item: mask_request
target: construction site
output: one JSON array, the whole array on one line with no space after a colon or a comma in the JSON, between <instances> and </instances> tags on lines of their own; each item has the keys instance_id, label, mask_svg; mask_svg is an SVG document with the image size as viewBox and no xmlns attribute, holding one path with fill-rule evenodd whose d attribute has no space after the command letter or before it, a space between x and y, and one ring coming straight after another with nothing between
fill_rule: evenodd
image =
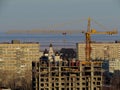
<instances>
[{"instance_id":1,"label":"construction site","mask_svg":"<svg viewBox=\"0 0 120 90\"><path fill-rule=\"evenodd\" d=\"M85 34L86 38L86 45L84 49L85 49L85 54L86 59L84 60L62 60L59 58L54 58L56 57L52 54L53 52L54 51L50 51L48 55L48 60L40 59L40 61L34 62L32 62L32 89L35 90L102 90L103 84L103 71L104 71L102 67L102 60L91 59L91 34L109 34L107 35L117 34L118 32L114 30L112 31L99 32L90 28L90 23L91 19L89 17L88 20L87 32L81 32Z\"/></svg>"},{"instance_id":2,"label":"construction site","mask_svg":"<svg viewBox=\"0 0 120 90\"><path fill-rule=\"evenodd\" d=\"M120 27L120 0L0 0L0 62L0 90L120 90L120 35L119 31Z\"/></svg>"},{"instance_id":3,"label":"construction site","mask_svg":"<svg viewBox=\"0 0 120 90\"><path fill-rule=\"evenodd\" d=\"M32 64L34 72L33 73L33 90L101 90L102 88L102 62L100 61L89 61L91 62L85 61L87 62L83 61L67 61L53 62L40 60L40 62L33 62Z\"/></svg>"}]
</instances>

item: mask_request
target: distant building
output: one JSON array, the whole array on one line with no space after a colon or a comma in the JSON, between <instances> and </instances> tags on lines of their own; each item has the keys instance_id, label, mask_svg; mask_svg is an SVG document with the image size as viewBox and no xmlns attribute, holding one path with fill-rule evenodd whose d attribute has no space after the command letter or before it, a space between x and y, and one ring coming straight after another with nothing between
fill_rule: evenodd
<instances>
[{"instance_id":1,"label":"distant building","mask_svg":"<svg viewBox=\"0 0 120 90\"><path fill-rule=\"evenodd\" d=\"M109 60L109 72L114 73L114 71L119 70L120 70L120 60L116 59L111 59L113 60Z\"/></svg>"},{"instance_id":2,"label":"distant building","mask_svg":"<svg viewBox=\"0 0 120 90\"><path fill-rule=\"evenodd\" d=\"M55 53L53 49L52 44L50 44L48 53L48 57L50 61L52 61L55 55Z\"/></svg>"},{"instance_id":3,"label":"distant building","mask_svg":"<svg viewBox=\"0 0 120 90\"><path fill-rule=\"evenodd\" d=\"M23 78L26 72L30 74L31 76L32 62L33 61L39 61L40 55L39 48L40 50L40 44L37 42L21 42L18 40L12 40L12 42L11 43L7 42L1 42L0 45L0 74L1 72L0 77L0 81L4 82L8 82L2 79L6 79L7 81L7 78L13 78L13 73L14 75L15 73L14 78L18 76L22 77L23 75ZM29 78L31 78L30 76ZM3 78L4 77L6 78Z\"/></svg>"},{"instance_id":4,"label":"distant building","mask_svg":"<svg viewBox=\"0 0 120 90\"><path fill-rule=\"evenodd\" d=\"M94 59L100 59L107 60L111 60L115 59L120 60L120 43L118 42L94 42L96 43L91 43L91 58ZM84 61L86 59L85 56L86 58L85 51L85 43L78 43L76 44L77 48L77 59L80 60Z\"/></svg>"},{"instance_id":5,"label":"distant building","mask_svg":"<svg viewBox=\"0 0 120 90\"><path fill-rule=\"evenodd\" d=\"M95 43L91 43L91 48L92 46L91 51L91 57L94 61L95 59L104 60L103 67L104 69L108 71L113 73L115 69L116 70L120 70L120 61L119 63L120 59L120 42L93 42ZM77 59L80 60L85 61L86 57L85 59L86 56L85 53L85 43L77 43Z\"/></svg>"},{"instance_id":6,"label":"distant building","mask_svg":"<svg viewBox=\"0 0 120 90\"><path fill-rule=\"evenodd\" d=\"M74 49L72 48L63 48L60 50L61 58L64 60L69 60L76 59L76 53Z\"/></svg>"},{"instance_id":7,"label":"distant building","mask_svg":"<svg viewBox=\"0 0 120 90\"><path fill-rule=\"evenodd\" d=\"M60 53L59 52L54 50L53 47L52 43L51 45L50 43L49 50L45 49L43 55L44 56L41 56L40 60L50 60L51 62L55 61L53 62L61 61L62 60L60 56Z\"/></svg>"},{"instance_id":8,"label":"distant building","mask_svg":"<svg viewBox=\"0 0 120 90\"><path fill-rule=\"evenodd\" d=\"M46 48L43 53L43 56L47 56L48 58L48 50Z\"/></svg>"},{"instance_id":9,"label":"distant building","mask_svg":"<svg viewBox=\"0 0 120 90\"><path fill-rule=\"evenodd\" d=\"M55 55L55 59L54 57L55 61L56 62L62 61L62 59L59 52L56 52Z\"/></svg>"}]
</instances>

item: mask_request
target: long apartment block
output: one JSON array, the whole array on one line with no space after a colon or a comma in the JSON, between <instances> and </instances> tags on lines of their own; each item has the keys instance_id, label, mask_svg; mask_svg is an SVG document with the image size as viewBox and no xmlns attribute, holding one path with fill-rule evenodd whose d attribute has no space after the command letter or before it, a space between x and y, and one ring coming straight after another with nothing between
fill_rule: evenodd
<instances>
[{"instance_id":1,"label":"long apartment block","mask_svg":"<svg viewBox=\"0 0 120 90\"><path fill-rule=\"evenodd\" d=\"M54 62L56 61L51 62L48 60L41 60L38 62L32 62L32 86L33 90L102 90L102 71L102 62L100 61L81 61L77 60L73 61L62 61Z\"/></svg>"},{"instance_id":2,"label":"long apartment block","mask_svg":"<svg viewBox=\"0 0 120 90\"><path fill-rule=\"evenodd\" d=\"M105 59L112 60L116 59L120 60L120 42L116 41L114 42L97 42L91 43L91 58L94 59ZM76 44L77 50L77 58L78 60L82 60L82 61L86 60L85 49L86 44L84 43L78 43Z\"/></svg>"},{"instance_id":3,"label":"long apartment block","mask_svg":"<svg viewBox=\"0 0 120 90\"><path fill-rule=\"evenodd\" d=\"M32 61L39 61L40 54L39 56L40 44L37 42L21 42L18 40L12 40L12 42L1 42L0 45L0 70L6 71L4 70L11 71L18 71L22 70L20 71L24 70L22 71L27 70L31 70L32 66Z\"/></svg>"}]
</instances>

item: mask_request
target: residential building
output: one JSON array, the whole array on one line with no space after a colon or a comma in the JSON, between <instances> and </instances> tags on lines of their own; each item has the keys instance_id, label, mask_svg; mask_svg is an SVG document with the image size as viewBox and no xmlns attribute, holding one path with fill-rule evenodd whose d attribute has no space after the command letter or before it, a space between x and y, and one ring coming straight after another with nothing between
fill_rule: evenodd
<instances>
[{"instance_id":1,"label":"residential building","mask_svg":"<svg viewBox=\"0 0 120 90\"><path fill-rule=\"evenodd\" d=\"M120 43L118 42L93 42L95 43L91 43L91 58L94 59L100 59L107 60L111 60L115 59L120 60ZM86 57L85 52L85 45L87 44L83 43L78 43L76 44L77 48L77 59L80 60L85 61L86 58L84 57Z\"/></svg>"},{"instance_id":2,"label":"residential building","mask_svg":"<svg viewBox=\"0 0 120 90\"><path fill-rule=\"evenodd\" d=\"M120 70L120 60L116 59L111 59L113 60L109 60L109 72L114 73L114 71L119 70Z\"/></svg>"},{"instance_id":3,"label":"residential building","mask_svg":"<svg viewBox=\"0 0 120 90\"><path fill-rule=\"evenodd\" d=\"M24 42L22 43L18 40L12 40L12 43L6 42L8 43L2 42L4 43L0 43L0 70L11 70L15 71L14 70L18 71L18 69L27 69L27 70L31 69L31 62L34 61L38 61L40 56L39 52L40 46L40 44L36 42Z\"/></svg>"}]
</instances>

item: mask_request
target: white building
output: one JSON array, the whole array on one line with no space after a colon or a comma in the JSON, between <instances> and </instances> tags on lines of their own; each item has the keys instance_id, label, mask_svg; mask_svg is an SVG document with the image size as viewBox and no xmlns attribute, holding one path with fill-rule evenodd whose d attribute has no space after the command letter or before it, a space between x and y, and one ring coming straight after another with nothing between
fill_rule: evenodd
<instances>
[{"instance_id":1,"label":"white building","mask_svg":"<svg viewBox=\"0 0 120 90\"><path fill-rule=\"evenodd\" d=\"M51 61L53 61L53 59L55 55L52 45L53 44L50 44L48 54L48 59Z\"/></svg>"}]
</instances>

